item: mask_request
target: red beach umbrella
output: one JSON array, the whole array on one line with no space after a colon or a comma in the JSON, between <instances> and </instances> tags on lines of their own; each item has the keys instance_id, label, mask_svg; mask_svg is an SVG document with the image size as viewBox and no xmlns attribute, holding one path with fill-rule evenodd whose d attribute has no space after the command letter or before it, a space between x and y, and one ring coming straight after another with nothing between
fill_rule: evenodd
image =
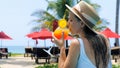
<instances>
[{"instance_id":1,"label":"red beach umbrella","mask_svg":"<svg viewBox=\"0 0 120 68\"><path fill-rule=\"evenodd\" d=\"M32 38L37 35L38 35L39 32L32 32L32 33L25 35L29 38Z\"/></svg>"},{"instance_id":2,"label":"red beach umbrella","mask_svg":"<svg viewBox=\"0 0 120 68\"><path fill-rule=\"evenodd\" d=\"M12 38L10 37L2 31L0 33L1 45L2 48L2 40L12 40Z\"/></svg>"},{"instance_id":3,"label":"red beach umbrella","mask_svg":"<svg viewBox=\"0 0 120 68\"><path fill-rule=\"evenodd\" d=\"M26 35L28 38L32 38L40 33L38 32L34 32L30 33ZM37 39L33 39L36 41L36 46L38 44L38 40Z\"/></svg>"},{"instance_id":4,"label":"red beach umbrella","mask_svg":"<svg viewBox=\"0 0 120 68\"><path fill-rule=\"evenodd\" d=\"M52 32L47 29L43 28L45 29L41 29L41 31L37 32L39 33L31 38L35 39L51 39L52 37Z\"/></svg>"},{"instance_id":5,"label":"red beach umbrella","mask_svg":"<svg viewBox=\"0 0 120 68\"><path fill-rule=\"evenodd\" d=\"M38 32L34 32L26 35L26 36L35 40L36 40L37 44L38 43L37 39L41 39L44 40L44 45L46 46L45 38L46 39L51 39L52 37L52 32L45 28L43 29L42 29Z\"/></svg>"},{"instance_id":6,"label":"red beach umbrella","mask_svg":"<svg viewBox=\"0 0 120 68\"><path fill-rule=\"evenodd\" d=\"M116 34L118 33L113 32L108 28L107 28L103 31L99 33L105 34L104 35L108 38L120 38L120 35Z\"/></svg>"},{"instance_id":7,"label":"red beach umbrella","mask_svg":"<svg viewBox=\"0 0 120 68\"><path fill-rule=\"evenodd\" d=\"M0 39L11 40L13 39L10 37L2 31L0 33Z\"/></svg>"},{"instance_id":8,"label":"red beach umbrella","mask_svg":"<svg viewBox=\"0 0 120 68\"><path fill-rule=\"evenodd\" d=\"M45 29L41 29L41 31L39 31L38 35L34 36L33 39L40 39L44 40L44 44L46 47L46 40L44 39L52 39L52 32L47 29L43 28Z\"/></svg>"}]
</instances>

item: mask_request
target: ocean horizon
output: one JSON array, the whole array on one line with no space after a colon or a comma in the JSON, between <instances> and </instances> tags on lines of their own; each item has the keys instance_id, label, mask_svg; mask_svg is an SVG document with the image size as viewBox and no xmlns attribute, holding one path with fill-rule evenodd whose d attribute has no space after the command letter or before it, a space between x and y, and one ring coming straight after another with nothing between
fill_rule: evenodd
<instances>
[{"instance_id":1,"label":"ocean horizon","mask_svg":"<svg viewBox=\"0 0 120 68\"><path fill-rule=\"evenodd\" d=\"M13 53L19 53L24 54L25 52L25 47L27 46L3 46L0 48L8 48L8 52Z\"/></svg>"}]
</instances>

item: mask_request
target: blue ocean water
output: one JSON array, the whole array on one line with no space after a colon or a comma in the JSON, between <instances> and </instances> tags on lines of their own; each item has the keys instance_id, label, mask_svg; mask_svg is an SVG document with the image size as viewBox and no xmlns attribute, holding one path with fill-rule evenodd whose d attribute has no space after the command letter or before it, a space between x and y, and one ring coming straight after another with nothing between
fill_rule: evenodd
<instances>
[{"instance_id":1,"label":"blue ocean water","mask_svg":"<svg viewBox=\"0 0 120 68\"><path fill-rule=\"evenodd\" d=\"M4 47L8 48L8 52L15 53L19 53L24 54L25 52L25 46L1 46Z\"/></svg>"}]
</instances>

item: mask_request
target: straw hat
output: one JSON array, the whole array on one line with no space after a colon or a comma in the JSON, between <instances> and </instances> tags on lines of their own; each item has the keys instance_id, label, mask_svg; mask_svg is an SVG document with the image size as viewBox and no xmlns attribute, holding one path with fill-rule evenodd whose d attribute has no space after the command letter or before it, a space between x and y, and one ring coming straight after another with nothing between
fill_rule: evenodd
<instances>
[{"instance_id":1,"label":"straw hat","mask_svg":"<svg viewBox=\"0 0 120 68\"><path fill-rule=\"evenodd\" d=\"M75 14L78 18L82 20L83 24L84 22L93 32L93 29L92 28L97 24L100 22L100 18L93 7L84 1L80 1L77 5L73 6L73 8L72 8L67 5L66 6L71 12ZM84 21L87 19L89 22Z\"/></svg>"}]
</instances>

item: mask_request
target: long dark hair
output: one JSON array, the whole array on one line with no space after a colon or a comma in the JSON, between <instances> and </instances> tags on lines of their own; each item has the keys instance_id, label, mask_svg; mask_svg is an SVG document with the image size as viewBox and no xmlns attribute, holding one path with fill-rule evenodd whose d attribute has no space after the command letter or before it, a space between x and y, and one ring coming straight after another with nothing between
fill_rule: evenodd
<instances>
[{"instance_id":1,"label":"long dark hair","mask_svg":"<svg viewBox=\"0 0 120 68\"><path fill-rule=\"evenodd\" d=\"M107 40L103 35L99 34L96 33L89 28L85 25L83 28L84 33L85 35L85 39L86 37L89 42L94 52L95 57L96 67L99 68L100 62L101 60L102 62L102 68L107 68L108 63L110 56L109 57L110 52L109 54L109 49L108 44L109 46L108 42L108 38ZM83 17L81 18L85 21L84 22L90 23L90 21L89 21ZM75 16L77 21L80 22L81 20L76 16Z\"/></svg>"},{"instance_id":2,"label":"long dark hair","mask_svg":"<svg viewBox=\"0 0 120 68\"><path fill-rule=\"evenodd\" d=\"M86 38L87 38L90 44L91 45L94 52L95 57L96 67L99 68L100 62L101 61L102 61L102 65L103 67L101 68L107 68L108 63L110 56L109 55L109 51L107 39L102 35L101 34L97 34L92 31L86 26L85 26L83 30Z\"/></svg>"}]
</instances>

